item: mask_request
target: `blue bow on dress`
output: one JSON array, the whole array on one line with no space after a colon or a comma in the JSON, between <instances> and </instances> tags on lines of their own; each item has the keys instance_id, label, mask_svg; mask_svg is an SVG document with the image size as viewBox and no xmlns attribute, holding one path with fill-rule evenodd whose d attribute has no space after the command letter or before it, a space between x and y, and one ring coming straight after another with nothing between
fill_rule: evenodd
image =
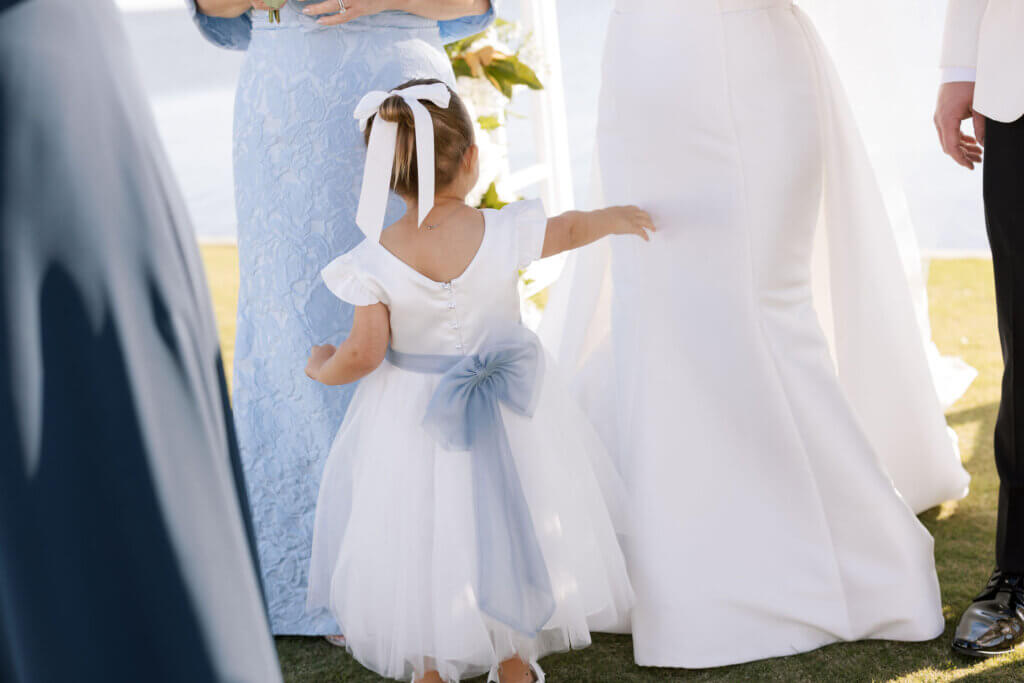
<instances>
[{"instance_id":1,"label":"blue bow on dress","mask_svg":"<svg viewBox=\"0 0 1024 683\"><path fill-rule=\"evenodd\" d=\"M475 519L478 554L477 603L485 614L523 634L534 637L552 617L555 605L551 582L513 458L501 411L501 405L520 415L531 417L543 373L543 353L538 339L522 327L516 339L488 345L476 354L465 356L432 356L388 351L388 361L402 369L443 375L429 403L423 425L446 450L471 451Z\"/></svg>"}]
</instances>

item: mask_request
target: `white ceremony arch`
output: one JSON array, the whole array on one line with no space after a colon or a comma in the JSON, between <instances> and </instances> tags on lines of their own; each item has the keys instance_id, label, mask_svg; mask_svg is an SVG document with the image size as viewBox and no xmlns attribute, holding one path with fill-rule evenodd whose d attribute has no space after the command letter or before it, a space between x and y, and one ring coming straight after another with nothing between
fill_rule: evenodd
<instances>
[{"instance_id":1,"label":"white ceremony arch","mask_svg":"<svg viewBox=\"0 0 1024 683\"><path fill-rule=\"evenodd\" d=\"M529 32L545 62L546 77L544 90L531 93L531 124L533 129L537 164L512 172L503 185L511 193L538 183L541 196L549 213L560 213L575 208L570 152L568 142L568 130L557 11L555 0L520 0L520 20Z\"/></svg>"}]
</instances>

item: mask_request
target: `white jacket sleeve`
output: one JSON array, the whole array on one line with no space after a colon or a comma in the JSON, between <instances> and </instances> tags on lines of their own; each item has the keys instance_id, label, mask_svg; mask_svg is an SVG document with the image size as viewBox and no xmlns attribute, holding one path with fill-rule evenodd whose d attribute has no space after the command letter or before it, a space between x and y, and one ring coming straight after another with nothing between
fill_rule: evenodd
<instances>
[{"instance_id":1,"label":"white jacket sleeve","mask_svg":"<svg viewBox=\"0 0 1024 683\"><path fill-rule=\"evenodd\" d=\"M946 74L953 73L963 74L967 70L975 69L977 64L980 28L989 0L949 0L941 57L941 66Z\"/></svg>"}]
</instances>

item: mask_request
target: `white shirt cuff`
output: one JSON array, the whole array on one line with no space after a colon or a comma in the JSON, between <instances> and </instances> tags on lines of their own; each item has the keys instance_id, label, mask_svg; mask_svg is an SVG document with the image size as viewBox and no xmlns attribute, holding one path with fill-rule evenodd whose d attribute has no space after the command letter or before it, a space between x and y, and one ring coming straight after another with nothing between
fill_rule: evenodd
<instances>
[{"instance_id":1,"label":"white shirt cuff","mask_svg":"<svg viewBox=\"0 0 1024 683\"><path fill-rule=\"evenodd\" d=\"M960 82L976 82L976 68L970 67L944 67L942 70L941 83Z\"/></svg>"}]
</instances>

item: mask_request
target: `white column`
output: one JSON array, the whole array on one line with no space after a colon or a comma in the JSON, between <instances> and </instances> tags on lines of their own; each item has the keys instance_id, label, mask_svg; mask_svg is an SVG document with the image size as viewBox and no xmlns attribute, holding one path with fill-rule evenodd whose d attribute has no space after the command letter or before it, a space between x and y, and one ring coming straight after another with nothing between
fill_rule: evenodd
<instances>
[{"instance_id":1,"label":"white column","mask_svg":"<svg viewBox=\"0 0 1024 683\"><path fill-rule=\"evenodd\" d=\"M548 212L552 214L570 210L575 207L567 125L556 2L552 0L521 0L521 14L523 22L532 33L548 67L543 90L533 94L533 124L539 164L547 168L547 177L541 184L541 194Z\"/></svg>"}]
</instances>

